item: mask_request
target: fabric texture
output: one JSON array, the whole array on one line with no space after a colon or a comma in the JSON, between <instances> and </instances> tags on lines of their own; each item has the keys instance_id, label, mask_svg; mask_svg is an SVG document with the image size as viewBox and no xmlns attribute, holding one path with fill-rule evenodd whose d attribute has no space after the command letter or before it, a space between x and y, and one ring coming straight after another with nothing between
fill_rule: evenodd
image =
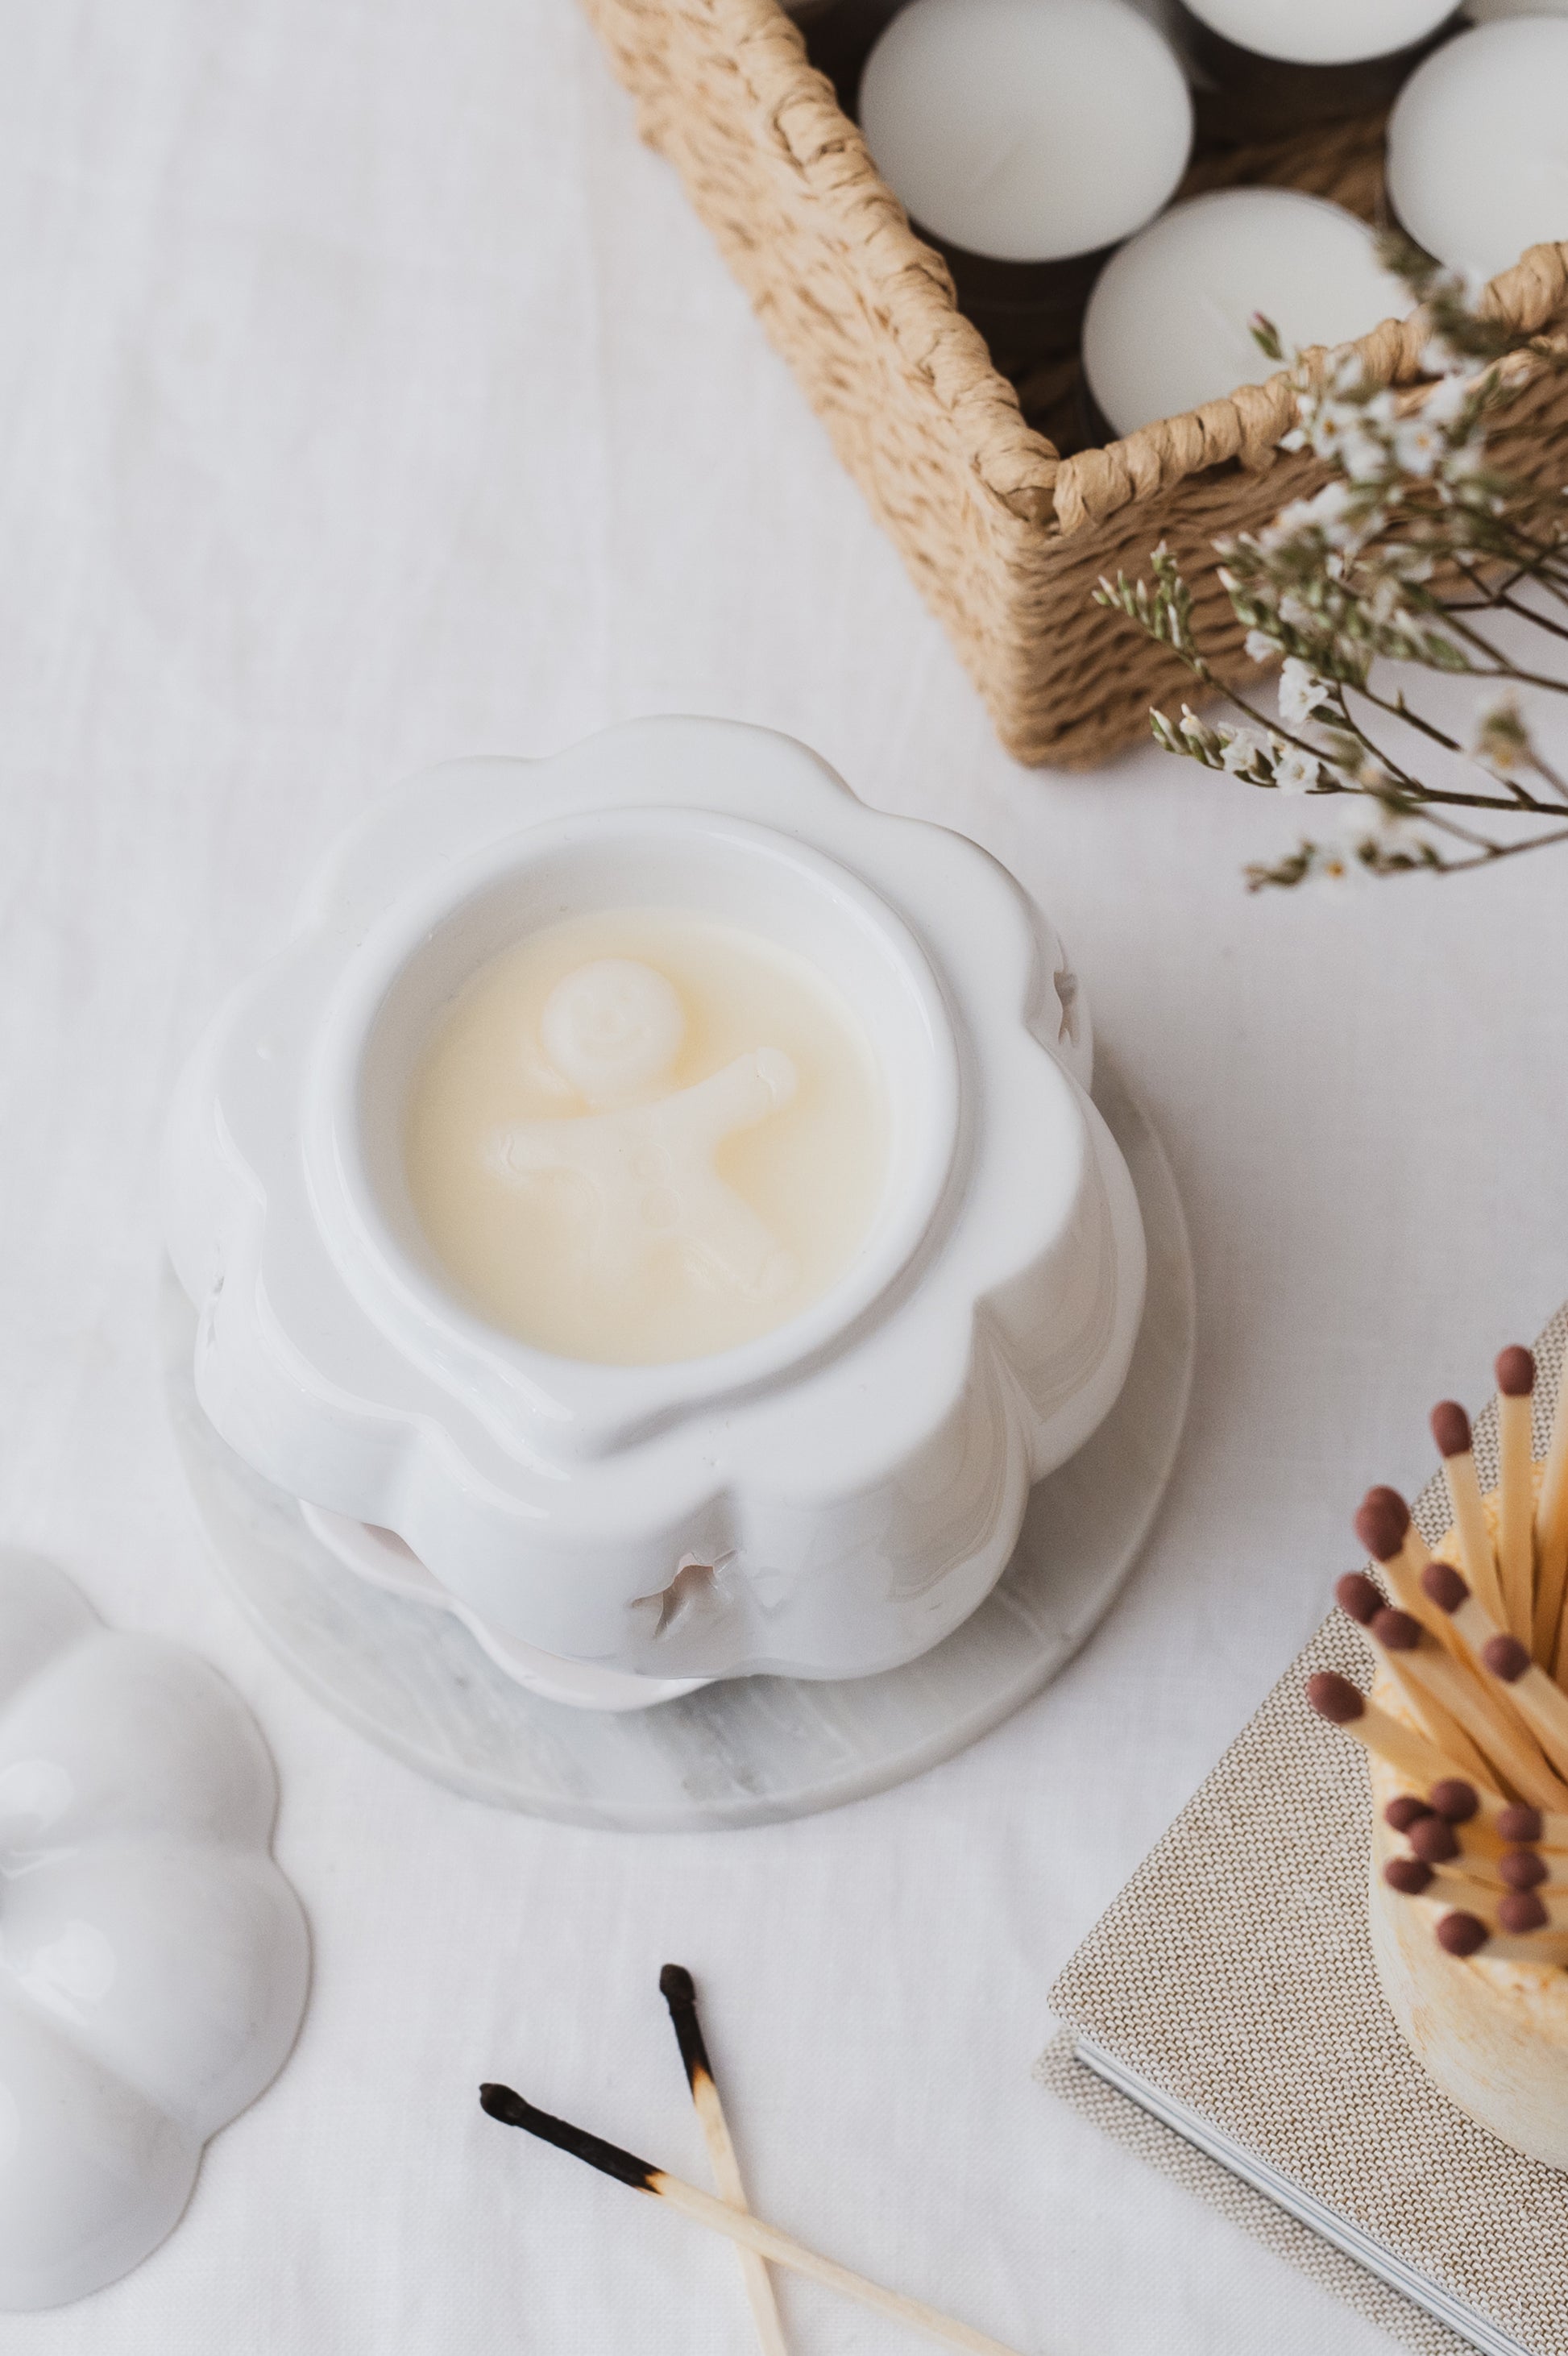
<instances>
[{"instance_id":1,"label":"fabric texture","mask_svg":"<svg viewBox=\"0 0 1568 2356\"><path fill-rule=\"evenodd\" d=\"M1415 2061L1397 2029L1376 1978L1365 1906L1371 1802L1363 1751L1312 1712L1303 1689L1313 1671L1331 1668L1369 1685L1368 1650L1344 1614L1332 1613L1057 1981L1051 1999L1058 2014L1387 2247L1511 2333L1536 2356L1568 2356L1568 2177L1513 2152L1450 2102ZM1168 2152L1171 2130L1133 2128L1115 2090L1101 2101L1077 2086L1077 2068L1052 2047L1037 2067L1042 2078L1360 2310L1419 2349L1453 2350L1453 2335L1195 2149L1179 2164ZM1535 1453L1543 1455L1568 1336L1568 1306L1539 1337ZM1415 1501L1414 1518L1430 1545L1450 1526L1445 1483L1439 1472ZM1496 1483L1496 1401L1475 1424L1477 1469L1485 1488Z\"/></svg>"}]
</instances>

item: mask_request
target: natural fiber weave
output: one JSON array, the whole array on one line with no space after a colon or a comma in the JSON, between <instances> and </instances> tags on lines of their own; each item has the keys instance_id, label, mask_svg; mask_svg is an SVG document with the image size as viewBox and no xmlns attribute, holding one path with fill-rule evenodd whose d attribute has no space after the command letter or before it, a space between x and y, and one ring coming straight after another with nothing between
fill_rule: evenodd
<instances>
[{"instance_id":1,"label":"natural fiber weave","mask_svg":"<svg viewBox=\"0 0 1568 2356\"><path fill-rule=\"evenodd\" d=\"M1366 1645L1345 1614L1333 1612L1074 1956L1050 1994L1058 2015L1530 2351L1532 2356L1568 2356L1568 2176L1523 2157L1467 2118L1429 2078L1402 2040L1378 1983L1368 1927L1369 1779L1359 1747L1314 1716L1304 1697L1307 1676L1325 1668L1369 1683ZM1430 2356L1455 2347L1452 2335L1197 2154L1183 2163L1162 2130L1139 2132L1140 2147L1330 2289ZM1568 1306L1537 1339L1534 1450L1542 1455L1568 1341ZM1430 1545L1443 1537L1450 1514L1441 1472L1415 1502L1414 1520ZM1477 1465L1484 1487L1497 1480L1496 1402L1475 1423ZM1054 2048L1040 2074L1074 2101L1082 2091ZM1101 2121L1124 2137L1128 2122L1119 2095L1095 2099Z\"/></svg>"},{"instance_id":2,"label":"natural fiber weave","mask_svg":"<svg viewBox=\"0 0 1568 2356\"><path fill-rule=\"evenodd\" d=\"M926 599L948 628L1008 748L1022 760L1088 766L1145 731L1148 705L1191 683L1172 657L1089 602L1101 573L1145 569L1151 547L1165 538L1195 589L1197 628L1221 669L1243 674L1238 627L1214 575L1213 537L1255 527L1324 479L1320 464L1274 448L1292 422L1292 393L1282 376L1109 445L1066 457L1024 418L1015 389L994 369L983 337L957 309L946 263L918 239L778 0L583 0L638 108L641 135L669 158ZM1199 157L1185 192L1245 180L1294 186L1332 197L1371 219L1381 198L1381 119L1344 125L1276 146ZM1543 375L1524 393L1497 444L1507 465L1537 477L1568 475L1568 379ZM1568 246L1540 246L1493 285L1493 307L1531 332L1568 319ZM1423 338L1418 326L1388 324L1362 345L1379 382L1412 383Z\"/></svg>"}]
</instances>

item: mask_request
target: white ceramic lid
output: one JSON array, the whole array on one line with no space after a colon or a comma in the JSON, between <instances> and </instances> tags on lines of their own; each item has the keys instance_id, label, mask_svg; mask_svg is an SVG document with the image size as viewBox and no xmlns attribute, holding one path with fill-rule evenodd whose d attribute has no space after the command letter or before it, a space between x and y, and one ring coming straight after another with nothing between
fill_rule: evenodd
<instances>
[{"instance_id":1,"label":"white ceramic lid","mask_svg":"<svg viewBox=\"0 0 1568 2356\"><path fill-rule=\"evenodd\" d=\"M276 2072L293 2042L306 1998L309 1949L299 1903L267 1852L276 1795L271 1762L249 1714L222 1679L197 1656L158 1640L106 1630L69 1580L48 1563L7 1554L0 1568L0 2309L43 2308L84 2297L136 2265L170 2231L188 2200L205 2140L252 2101Z\"/></svg>"}]
</instances>

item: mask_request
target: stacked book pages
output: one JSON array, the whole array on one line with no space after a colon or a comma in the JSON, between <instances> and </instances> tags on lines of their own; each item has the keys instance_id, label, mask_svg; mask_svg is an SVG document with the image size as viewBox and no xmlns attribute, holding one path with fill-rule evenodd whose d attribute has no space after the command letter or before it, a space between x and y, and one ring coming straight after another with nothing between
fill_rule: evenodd
<instances>
[{"instance_id":1,"label":"stacked book pages","mask_svg":"<svg viewBox=\"0 0 1568 2356\"><path fill-rule=\"evenodd\" d=\"M1367 1922L1371 1801L1362 1756L1308 1708L1303 1687L1320 1668L1368 1684L1367 1655L1344 1614L1335 1614L1298 1659L1069 1964L1051 1995L1063 2029L1037 2066L1042 2082L1123 2142L1226 2211L1394 2337L1434 2356L1568 2356L1568 2177L1520 2156L1467 2117L1428 2078L1402 2040L1376 1978ZM1449 1513L1441 1478L1418 1500L1414 1517L1430 1544L1441 1538ZM1560 1312L1537 1346L1541 1372L1554 1391L1568 1333L1568 1312ZM1475 1447L1484 1483L1495 1478L1494 1414L1477 1420Z\"/></svg>"}]
</instances>

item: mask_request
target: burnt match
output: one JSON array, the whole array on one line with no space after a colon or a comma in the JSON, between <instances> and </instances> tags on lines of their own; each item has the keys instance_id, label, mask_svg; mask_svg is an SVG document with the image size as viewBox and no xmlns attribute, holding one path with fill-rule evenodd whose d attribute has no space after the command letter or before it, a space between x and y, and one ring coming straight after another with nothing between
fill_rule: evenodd
<instances>
[{"instance_id":1,"label":"burnt match","mask_svg":"<svg viewBox=\"0 0 1568 2356\"><path fill-rule=\"evenodd\" d=\"M660 1974L660 1989L665 1998L720 2196L733 2208L744 2212L750 2210L737 2158L727 2126L698 2016L695 1987L691 1973L683 1965L666 1964ZM767 2356L789 2356L767 2263L757 2252L743 2247L737 2252L758 2340Z\"/></svg>"},{"instance_id":2,"label":"burnt match","mask_svg":"<svg viewBox=\"0 0 1568 2356\"><path fill-rule=\"evenodd\" d=\"M818 2254L778 2229L678 2179L582 2128L542 2112L508 2086L489 2082L479 2088L479 2103L487 2115L499 2123L520 2128L634 2190L649 2194L682 2214L777 2265L784 2265L967 2356L1019 2356L1019 2352L918 2302L888 2290Z\"/></svg>"}]
</instances>

